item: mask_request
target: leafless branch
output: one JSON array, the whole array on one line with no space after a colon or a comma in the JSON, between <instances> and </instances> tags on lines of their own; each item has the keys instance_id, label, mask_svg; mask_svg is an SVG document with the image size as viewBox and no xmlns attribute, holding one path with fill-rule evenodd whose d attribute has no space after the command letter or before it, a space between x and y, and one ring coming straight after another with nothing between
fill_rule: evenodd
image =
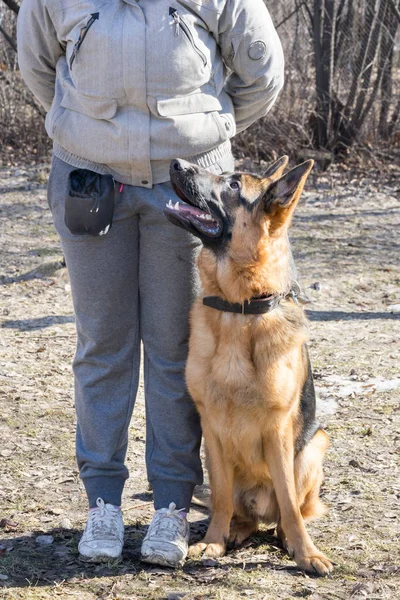
<instances>
[{"instance_id":1,"label":"leafless branch","mask_svg":"<svg viewBox=\"0 0 400 600\"><path fill-rule=\"evenodd\" d=\"M296 6L296 8L288 15L277 25L276 24L276 29L278 29L280 27L293 16L294 16L305 3L304 1L302 2Z\"/></svg>"},{"instance_id":2,"label":"leafless branch","mask_svg":"<svg viewBox=\"0 0 400 600\"><path fill-rule=\"evenodd\" d=\"M18 14L20 8L16 1L14 0L3 0L4 3L16 14Z\"/></svg>"},{"instance_id":3,"label":"leafless branch","mask_svg":"<svg viewBox=\"0 0 400 600\"><path fill-rule=\"evenodd\" d=\"M394 16L397 20L400 25L400 11L397 7L394 0L388 0L388 2L393 12Z\"/></svg>"},{"instance_id":4,"label":"leafless branch","mask_svg":"<svg viewBox=\"0 0 400 600\"><path fill-rule=\"evenodd\" d=\"M4 37L16 53L17 51L17 46L13 39L9 36L2 26L0 24L0 32Z\"/></svg>"}]
</instances>

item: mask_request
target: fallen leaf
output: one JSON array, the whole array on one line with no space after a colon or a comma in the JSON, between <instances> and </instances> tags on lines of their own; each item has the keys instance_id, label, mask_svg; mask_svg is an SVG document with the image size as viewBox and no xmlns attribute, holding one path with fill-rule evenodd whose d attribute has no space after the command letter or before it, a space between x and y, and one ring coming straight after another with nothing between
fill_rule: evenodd
<instances>
[{"instance_id":1,"label":"fallen leaf","mask_svg":"<svg viewBox=\"0 0 400 600\"><path fill-rule=\"evenodd\" d=\"M18 527L18 523L10 521L6 518L4 518L0 520L0 528L11 529L15 529Z\"/></svg>"}]
</instances>

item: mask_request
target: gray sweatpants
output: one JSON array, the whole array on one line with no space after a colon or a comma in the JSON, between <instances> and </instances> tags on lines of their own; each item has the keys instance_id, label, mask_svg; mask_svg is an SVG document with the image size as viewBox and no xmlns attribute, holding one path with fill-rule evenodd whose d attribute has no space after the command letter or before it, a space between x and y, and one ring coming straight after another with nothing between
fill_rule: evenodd
<instances>
[{"instance_id":1,"label":"gray sweatpants","mask_svg":"<svg viewBox=\"0 0 400 600\"><path fill-rule=\"evenodd\" d=\"M122 492L128 471L124 463L127 449L129 426L138 386L140 357L140 342L143 341L146 414L146 461L148 478L153 488L155 509L165 507L171 502L188 510L194 486L203 480L199 451L201 433L198 415L185 387L184 372L188 346L188 312L198 289L195 261L200 242L193 236L168 222L163 213L164 205L174 196L169 183L156 185L152 190L124 185L123 193L117 193L113 225L106 236L72 235L64 224L64 203L69 172L75 168L54 157L48 185L48 197L56 228L60 236L70 278L78 334L77 351L73 362L77 419L76 447L79 470L87 492L90 507L94 507L98 496L115 505L120 505Z\"/></svg>"}]
</instances>

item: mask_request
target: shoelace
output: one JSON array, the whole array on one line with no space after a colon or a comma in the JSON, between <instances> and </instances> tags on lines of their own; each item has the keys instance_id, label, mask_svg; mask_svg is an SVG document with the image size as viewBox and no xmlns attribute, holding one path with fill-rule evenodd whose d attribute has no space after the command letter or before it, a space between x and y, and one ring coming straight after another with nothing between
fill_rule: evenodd
<instances>
[{"instance_id":1,"label":"shoelace","mask_svg":"<svg viewBox=\"0 0 400 600\"><path fill-rule=\"evenodd\" d=\"M170 503L168 509L161 509L156 511L153 522L151 526L151 537L162 537L171 540L176 540L177 534L183 536L186 525L186 521L179 516L179 513L185 512L185 508L177 509L175 503Z\"/></svg>"},{"instance_id":2,"label":"shoelace","mask_svg":"<svg viewBox=\"0 0 400 600\"><path fill-rule=\"evenodd\" d=\"M107 508L102 498L98 498L96 501L97 509L92 510L89 514L89 526L92 532L93 537L110 537L115 538L117 530L118 514L119 510L111 510Z\"/></svg>"}]
</instances>

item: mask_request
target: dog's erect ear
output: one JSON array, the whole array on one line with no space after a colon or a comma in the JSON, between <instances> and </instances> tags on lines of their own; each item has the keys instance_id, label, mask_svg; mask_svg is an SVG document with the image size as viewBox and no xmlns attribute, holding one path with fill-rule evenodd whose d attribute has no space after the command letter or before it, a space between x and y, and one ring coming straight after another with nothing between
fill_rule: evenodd
<instances>
[{"instance_id":1,"label":"dog's erect ear","mask_svg":"<svg viewBox=\"0 0 400 600\"><path fill-rule=\"evenodd\" d=\"M264 208L265 212L270 216L272 220L276 220L275 228L284 224L293 212L302 192L305 183L314 163L314 160L308 160L292 169L282 177L269 186L263 198Z\"/></svg>"},{"instance_id":2,"label":"dog's erect ear","mask_svg":"<svg viewBox=\"0 0 400 600\"><path fill-rule=\"evenodd\" d=\"M309 160L292 169L282 177L273 183L268 189L265 195L265 207L267 211L269 206L276 205L287 208L300 196L307 178L313 166L314 162L313 160Z\"/></svg>"},{"instance_id":3,"label":"dog's erect ear","mask_svg":"<svg viewBox=\"0 0 400 600\"><path fill-rule=\"evenodd\" d=\"M281 157L272 164L266 170L263 175L263 179L268 179L270 183L279 179L288 163L289 158L286 155Z\"/></svg>"}]
</instances>

